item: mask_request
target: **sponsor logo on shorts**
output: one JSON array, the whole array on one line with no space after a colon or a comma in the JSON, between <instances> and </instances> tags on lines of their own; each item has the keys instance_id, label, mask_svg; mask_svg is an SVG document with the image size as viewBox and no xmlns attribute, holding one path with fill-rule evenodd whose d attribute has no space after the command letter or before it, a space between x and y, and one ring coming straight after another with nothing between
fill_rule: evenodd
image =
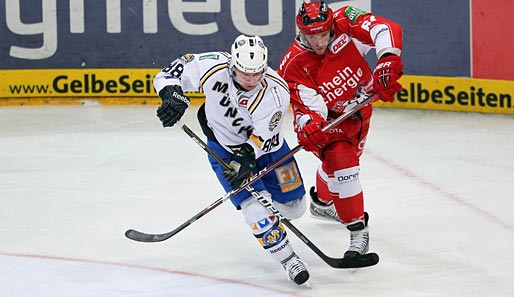
<instances>
[{"instance_id":1,"label":"sponsor logo on shorts","mask_svg":"<svg viewBox=\"0 0 514 297\"><path fill-rule=\"evenodd\" d=\"M297 167L295 162L291 160L291 162L283 166L276 168L275 171L282 192L284 193L292 191L298 188L303 184Z\"/></svg>"}]
</instances>

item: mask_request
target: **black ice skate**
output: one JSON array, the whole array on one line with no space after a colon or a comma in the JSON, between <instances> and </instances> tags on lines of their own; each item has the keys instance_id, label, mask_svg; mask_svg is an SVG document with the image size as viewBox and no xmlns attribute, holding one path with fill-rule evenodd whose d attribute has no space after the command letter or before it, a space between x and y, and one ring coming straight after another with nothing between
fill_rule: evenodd
<instances>
[{"instance_id":1,"label":"black ice skate","mask_svg":"<svg viewBox=\"0 0 514 297\"><path fill-rule=\"evenodd\" d=\"M307 270L305 265L302 261L294 252L289 258L282 262L283 267L285 270L289 278L295 282L296 284L300 285L306 282L309 278L309 273Z\"/></svg>"},{"instance_id":2,"label":"black ice skate","mask_svg":"<svg viewBox=\"0 0 514 297\"><path fill-rule=\"evenodd\" d=\"M350 241L348 250L345 252L344 256L345 258L350 257L356 257L367 253L369 249L369 236L368 225L369 215L365 212L364 214L365 218L365 222L359 221L348 224L347 228L350 232Z\"/></svg>"}]
</instances>

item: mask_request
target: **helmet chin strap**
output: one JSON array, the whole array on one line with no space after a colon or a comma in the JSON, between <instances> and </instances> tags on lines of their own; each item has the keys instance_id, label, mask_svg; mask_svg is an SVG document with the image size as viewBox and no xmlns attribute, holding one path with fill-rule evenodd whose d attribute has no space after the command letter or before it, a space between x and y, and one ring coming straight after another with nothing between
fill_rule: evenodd
<instances>
[{"instance_id":1,"label":"helmet chin strap","mask_svg":"<svg viewBox=\"0 0 514 297\"><path fill-rule=\"evenodd\" d=\"M246 89L241 86L238 81L236 75L235 71L232 67L232 69L230 69L230 75L235 86L238 90L242 91L246 91Z\"/></svg>"},{"instance_id":2,"label":"helmet chin strap","mask_svg":"<svg viewBox=\"0 0 514 297\"><path fill-rule=\"evenodd\" d=\"M233 81L236 88L240 91L247 91L246 89L241 86L235 78L236 77L233 77Z\"/></svg>"},{"instance_id":3,"label":"helmet chin strap","mask_svg":"<svg viewBox=\"0 0 514 297\"><path fill-rule=\"evenodd\" d=\"M310 44L308 42L304 37L304 34L300 32L299 34L298 32L297 40L305 47L311 50L312 50L312 48ZM330 38L328 42L329 45L334 39L334 31L332 28L330 31Z\"/></svg>"},{"instance_id":4,"label":"helmet chin strap","mask_svg":"<svg viewBox=\"0 0 514 297\"><path fill-rule=\"evenodd\" d=\"M298 36L298 41L305 47L312 50L312 49L309 43L305 40L304 35L305 34L299 33Z\"/></svg>"},{"instance_id":5,"label":"helmet chin strap","mask_svg":"<svg viewBox=\"0 0 514 297\"><path fill-rule=\"evenodd\" d=\"M238 81L235 73L232 70L232 79L235 87L240 91L249 91L241 85Z\"/></svg>"}]
</instances>

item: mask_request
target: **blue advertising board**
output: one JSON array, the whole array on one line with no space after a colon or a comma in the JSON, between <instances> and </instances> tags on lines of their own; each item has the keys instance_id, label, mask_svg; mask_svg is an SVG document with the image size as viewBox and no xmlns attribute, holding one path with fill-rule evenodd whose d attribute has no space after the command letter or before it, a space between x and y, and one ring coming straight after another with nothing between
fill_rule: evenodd
<instances>
[{"instance_id":1,"label":"blue advertising board","mask_svg":"<svg viewBox=\"0 0 514 297\"><path fill-rule=\"evenodd\" d=\"M0 0L5 5L0 5L0 69L104 68L161 68L179 55L214 50L229 50L231 42L238 34L261 35L270 49L270 66L276 68L281 57L288 47L296 34L294 17L302 0L85 0L58 1L54 0ZM404 29L404 50L405 72L409 74L451 76L470 76L469 23L469 0L448 1L396 0L374 0L334 1L326 0L334 8L346 5L355 5L400 23ZM375 57L369 55L370 64L374 62Z\"/></svg>"}]
</instances>

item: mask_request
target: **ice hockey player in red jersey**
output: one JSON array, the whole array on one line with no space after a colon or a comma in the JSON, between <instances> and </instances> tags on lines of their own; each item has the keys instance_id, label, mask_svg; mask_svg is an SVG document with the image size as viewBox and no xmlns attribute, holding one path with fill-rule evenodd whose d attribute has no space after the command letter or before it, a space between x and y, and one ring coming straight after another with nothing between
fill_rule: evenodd
<instances>
[{"instance_id":1,"label":"ice hockey player in red jersey","mask_svg":"<svg viewBox=\"0 0 514 297\"><path fill-rule=\"evenodd\" d=\"M310 208L311 215L317 218L332 220L344 223L350 232L350 243L343 257L355 257L367 253L369 248L368 215L364 210L364 197L359 179L360 159L367 137L372 111L371 104L361 110L326 133L322 133L322 128L342 113L356 92L376 93L382 101L392 102L396 93L402 88L398 80L402 75L402 60L400 56L402 48L402 28L396 23L381 17L350 6L346 6L334 11L323 1L302 4L296 17L296 24L300 32L281 60L278 72L287 82L291 93L291 102L293 107L295 129L299 143L308 151L312 152L322 161L316 176L316 189L312 186L310 193L312 198ZM373 47L378 57L377 64L372 71L364 57Z\"/></svg>"}]
</instances>

